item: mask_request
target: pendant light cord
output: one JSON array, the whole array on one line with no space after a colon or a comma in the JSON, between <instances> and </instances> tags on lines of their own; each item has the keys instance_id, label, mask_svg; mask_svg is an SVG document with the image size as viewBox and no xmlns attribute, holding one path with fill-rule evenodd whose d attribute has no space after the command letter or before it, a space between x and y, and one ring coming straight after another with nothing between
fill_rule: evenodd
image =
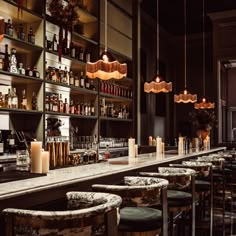
<instances>
[{"instance_id":1,"label":"pendant light cord","mask_svg":"<svg viewBox=\"0 0 236 236\"><path fill-rule=\"evenodd\" d=\"M203 95L205 98L205 7L204 0L202 2L203 6L202 4L203 12L203 32L202 39L203 37L202 41L203 40L202 44L203 42Z\"/></svg>"},{"instance_id":2,"label":"pendant light cord","mask_svg":"<svg viewBox=\"0 0 236 236\"><path fill-rule=\"evenodd\" d=\"M157 23L157 27L156 32L157 30L157 36L156 34L157 40L156 38L157 46L156 44L157 48L157 71L156 71L158 75L159 73L159 0L157 0L157 17L156 21Z\"/></svg>"},{"instance_id":3,"label":"pendant light cord","mask_svg":"<svg viewBox=\"0 0 236 236\"><path fill-rule=\"evenodd\" d=\"M105 42L105 51L107 51L107 0L103 0L105 1L105 13L104 11L105 15L105 23L104 21L105 27L104 26L105 33L105 40L104 38Z\"/></svg>"},{"instance_id":4,"label":"pendant light cord","mask_svg":"<svg viewBox=\"0 0 236 236\"><path fill-rule=\"evenodd\" d=\"M186 0L184 0L184 32L185 30L184 37L184 74L185 84L185 88L187 87L186 78Z\"/></svg>"}]
</instances>

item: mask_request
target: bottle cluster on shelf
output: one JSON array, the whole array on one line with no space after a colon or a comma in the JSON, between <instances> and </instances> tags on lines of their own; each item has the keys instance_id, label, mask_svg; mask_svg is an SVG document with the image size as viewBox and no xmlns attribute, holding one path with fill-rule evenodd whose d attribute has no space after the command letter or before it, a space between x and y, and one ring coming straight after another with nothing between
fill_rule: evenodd
<instances>
[{"instance_id":1,"label":"bottle cluster on shelf","mask_svg":"<svg viewBox=\"0 0 236 236\"><path fill-rule=\"evenodd\" d=\"M39 78L40 76L40 74L35 65L33 68L33 69L29 66L25 69L22 62L18 63L17 64L16 50L15 48L11 48L11 53L9 56L8 49L8 44L5 44L5 51L4 55L0 55L0 69L5 71L21 75L26 75L32 77ZM18 64L18 66L16 65Z\"/></svg>"},{"instance_id":2,"label":"bottle cluster on shelf","mask_svg":"<svg viewBox=\"0 0 236 236\"><path fill-rule=\"evenodd\" d=\"M111 148L126 147L128 146L128 142L127 138L116 138L108 137L110 138L106 137L107 138L103 137L100 137L99 146L101 148L106 148L107 146Z\"/></svg>"},{"instance_id":3,"label":"bottle cluster on shelf","mask_svg":"<svg viewBox=\"0 0 236 236\"><path fill-rule=\"evenodd\" d=\"M29 104L27 103L29 103L26 96L26 90L22 90L22 94L20 100L18 97L16 90L16 88L12 88L12 92L9 88L8 90L8 94L2 94L2 92L0 92L0 108L5 108L18 109L22 109L26 110L29 108L27 107L31 107L32 110L38 110L38 104L37 97L35 92L33 92L31 102L31 106L28 106Z\"/></svg>"},{"instance_id":4,"label":"bottle cluster on shelf","mask_svg":"<svg viewBox=\"0 0 236 236\"><path fill-rule=\"evenodd\" d=\"M133 95L132 93L132 89L127 86L119 84L120 83L116 83L113 81L100 81L100 92L113 95L122 97L129 98L131 99Z\"/></svg>"},{"instance_id":5,"label":"bottle cluster on shelf","mask_svg":"<svg viewBox=\"0 0 236 236\"><path fill-rule=\"evenodd\" d=\"M74 114L88 116L94 116L95 114L95 110L94 103L90 101L77 101L75 104L73 100L74 99L70 99L70 104L67 98L64 99L64 101L63 103L62 94L58 94L54 93L51 94L47 94L45 100L45 111L56 112L70 114Z\"/></svg>"},{"instance_id":6,"label":"bottle cluster on shelf","mask_svg":"<svg viewBox=\"0 0 236 236\"><path fill-rule=\"evenodd\" d=\"M9 21L5 22L5 34L10 36L13 37L14 31L13 25L10 19L7 20ZM17 30L17 38L20 40L25 41L26 39L26 34L24 30L24 28L22 24L19 24L19 26ZM27 42L33 44L35 44L35 36L33 30L33 29L31 26L30 29L28 33Z\"/></svg>"},{"instance_id":7,"label":"bottle cluster on shelf","mask_svg":"<svg viewBox=\"0 0 236 236\"><path fill-rule=\"evenodd\" d=\"M63 56L67 56L72 58L83 62L87 62L90 61L91 54L90 53L88 48L81 46L76 46L76 44L72 41L71 40L68 48L68 43L66 38L63 38L61 48L62 46L61 51ZM54 33L52 40L48 40L47 36L45 36L45 48L49 51L58 52L59 46L56 33L55 35Z\"/></svg>"},{"instance_id":8,"label":"bottle cluster on shelf","mask_svg":"<svg viewBox=\"0 0 236 236\"><path fill-rule=\"evenodd\" d=\"M122 104L118 104L110 102L106 102L105 98L102 98L100 101L100 115L103 117L108 117L124 119L129 119L129 114L130 116L127 105Z\"/></svg>"},{"instance_id":9,"label":"bottle cluster on shelf","mask_svg":"<svg viewBox=\"0 0 236 236\"><path fill-rule=\"evenodd\" d=\"M74 86L82 88L84 88L95 91L96 89L96 88L92 79L90 79L86 76L84 76L84 72L82 70L79 77L77 73L75 76L72 70L69 71L66 65L63 71L60 65L58 68L57 68L49 66L49 67L46 68L46 80L67 85Z\"/></svg>"}]
</instances>

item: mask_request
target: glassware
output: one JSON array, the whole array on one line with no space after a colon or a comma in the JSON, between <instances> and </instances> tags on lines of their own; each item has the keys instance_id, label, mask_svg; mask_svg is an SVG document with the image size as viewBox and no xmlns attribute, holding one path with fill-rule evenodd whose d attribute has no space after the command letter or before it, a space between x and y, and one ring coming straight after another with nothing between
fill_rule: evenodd
<instances>
[{"instance_id":1,"label":"glassware","mask_svg":"<svg viewBox=\"0 0 236 236\"><path fill-rule=\"evenodd\" d=\"M29 154L27 150L16 150L16 170L23 171L29 171L30 169L30 159Z\"/></svg>"}]
</instances>

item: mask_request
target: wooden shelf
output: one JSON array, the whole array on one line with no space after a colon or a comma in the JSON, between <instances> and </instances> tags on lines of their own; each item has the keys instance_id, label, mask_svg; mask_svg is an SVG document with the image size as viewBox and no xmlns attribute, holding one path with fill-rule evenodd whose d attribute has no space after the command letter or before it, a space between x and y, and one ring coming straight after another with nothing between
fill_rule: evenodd
<instances>
[{"instance_id":1,"label":"wooden shelf","mask_svg":"<svg viewBox=\"0 0 236 236\"><path fill-rule=\"evenodd\" d=\"M78 9L79 18L80 22L84 23L88 23L95 22L98 20L97 17L82 9Z\"/></svg>"},{"instance_id":2,"label":"wooden shelf","mask_svg":"<svg viewBox=\"0 0 236 236\"><path fill-rule=\"evenodd\" d=\"M105 93L101 93L100 91L100 96L107 98L112 101L117 101L117 102L121 101L132 102L133 100L129 98L118 96L113 95Z\"/></svg>"},{"instance_id":3,"label":"wooden shelf","mask_svg":"<svg viewBox=\"0 0 236 236\"><path fill-rule=\"evenodd\" d=\"M11 42L11 44L15 45L17 48L17 52L20 51L28 51L32 52L34 50L38 51L42 51L43 49L43 47L33 44L29 43L26 41L21 40L14 37L12 37L6 34L5 33L2 41L7 40Z\"/></svg>"},{"instance_id":4,"label":"wooden shelf","mask_svg":"<svg viewBox=\"0 0 236 236\"><path fill-rule=\"evenodd\" d=\"M83 95L89 94L96 95L99 93L96 91L91 90L84 88L82 88L75 86L68 85L55 82L47 80L46 79L45 83L48 84L53 85L49 87L54 89L54 88L59 91L63 91L72 93L73 94L85 94ZM47 89L47 85L46 86Z\"/></svg>"},{"instance_id":5,"label":"wooden shelf","mask_svg":"<svg viewBox=\"0 0 236 236\"><path fill-rule=\"evenodd\" d=\"M44 79L32 77L18 74L8 72L1 70L0 71L0 82L5 82L4 84L10 83L19 84L29 84L42 83Z\"/></svg>"},{"instance_id":6,"label":"wooden shelf","mask_svg":"<svg viewBox=\"0 0 236 236\"><path fill-rule=\"evenodd\" d=\"M40 15L30 9L27 8L23 6L22 8L23 12L22 15L20 12L18 18L18 6L16 2L9 0L3 0L1 3L1 8L0 13L4 8L4 13L9 15L13 18L18 20L18 21L22 23L31 22L31 23L37 21L44 19L42 18L44 17Z\"/></svg>"},{"instance_id":7,"label":"wooden shelf","mask_svg":"<svg viewBox=\"0 0 236 236\"><path fill-rule=\"evenodd\" d=\"M95 45L98 45L98 42L85 36L85 35L80 34L76 32L73 32L73 36L77 37L85 41Z\"/></svg>"},{"instance_id":8,"label":"wooden shelf","mask_svg":"<svg viewBox=\"0 0 236 236\"><path fill-rule=\"evenodd\" d=\"M43 113L42 111L28 110L21 109L5 108L0 108L0 113L16 114L29 115L42 115Z\"/></svg>"},{"instance_id":9,"label":"wooden shelf","mask_svg":"<svg viewBox=\"0 0 236 236\"><path fill-rule=\"evenodd\" d=\"M57 112L46 111L48 112L45 112L45 114L51 116L68 117L82 119L89 119L93 120L99 118L96 116L89 116L81 115L73 114L69 114Z\"/></svg>"},{"instance_id":10,"label":"wooden shelf","mask_svg":"<svg viewBox=\"0 0 236 236\"><path fill-rule=\"evenodd\" d=\"M119 118L107 117L100 117L100 120L103 121L108 121L123 122L131 122L134 120L130 119L123 119Z\"/></svg>"}]
</instances>

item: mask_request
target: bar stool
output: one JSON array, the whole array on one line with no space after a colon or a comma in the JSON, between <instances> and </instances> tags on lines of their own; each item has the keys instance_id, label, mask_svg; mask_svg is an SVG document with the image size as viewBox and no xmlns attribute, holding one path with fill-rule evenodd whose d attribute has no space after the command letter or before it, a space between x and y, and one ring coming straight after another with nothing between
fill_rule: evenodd
<instances>
[{"instance_id":1,"label":"bar stool","mask_svg":"<svg viewBox=\"0 0 236 236\"><path fill-rule=\"evenodd\" d=\"M149 172L140 172L139 174L143 176L156 177L163 178L167 179L169 183L167 193L167 197L168 209L170 221L170 235L173 235L174 231L174 222L178 220L180 216L183 215L179 213L189 212L191 209L191 235L194 236L195 234L195 190L194 192L195 186L195 176L196 172L194 170L185 168L165 167L159 167L157 172L153 173ZM191 184L192 193L187 192L190 186ZM175 215L179 216L174 221Z\"/></svg>"},{"instance_id":2,"label":"bar stool","mask_svg":"<svg viewBox=\"0 0 236 236\"><path fill-rule=\"evenodd\" d=\"M207 162L193 161L183 161L182 164L170 164L170 166L180 167L185 168L190 168L196 171L195 188L196 195L197 193L199 205L198 203L199 214L196 214L202 218L202 215L204 215L205 211L204 212L205 207L205 203L208 199L209 203L210 215L210 236L214 235L213 234L213 186L212 167L212 163ZM209 178L206 181L205 178Z\"/></svg>"},{"instance_id":3,"label":"bar stool","mask_svg":"<svg viewBox=\"0 0 236 236\"><path fill-rule=\"evenodd\" d=\"M105 193L83 192L70 192L66 194L67 196L69 209L64 211L47 211L31 210L7 208L3 210L6 226L6 230L5 235L8 236L18 235L27 236L41 236L58 235L62 236L81 235L81 236L88 235L107 235L105 236L117 235L117 228L119 216L118 213L118 209L122 201L121 197L113 194Z\"/></svg>"},{"instance_id":4,"label":"bar stool","mask_svg":"<svg viewBox=\"0 0 236 236\"><path fill-rule=\"evenodd\" d=\"M122 203L120 211L120 221L118 229L119 231L119 235L126 236L153 236L158 234L162 231L162 236L167 236L168 234L167 202L166 196L166 192L168 181L164 179L157 178L143 177L134 177L130 176L128 177L124 177L124 185L108 185L98 184L92 185L92 189L96 191L109 192L118 195L122 197ZM153 206L160 205L161 203L162 211L150 207Z\"/></svg>"}]
</instances>

